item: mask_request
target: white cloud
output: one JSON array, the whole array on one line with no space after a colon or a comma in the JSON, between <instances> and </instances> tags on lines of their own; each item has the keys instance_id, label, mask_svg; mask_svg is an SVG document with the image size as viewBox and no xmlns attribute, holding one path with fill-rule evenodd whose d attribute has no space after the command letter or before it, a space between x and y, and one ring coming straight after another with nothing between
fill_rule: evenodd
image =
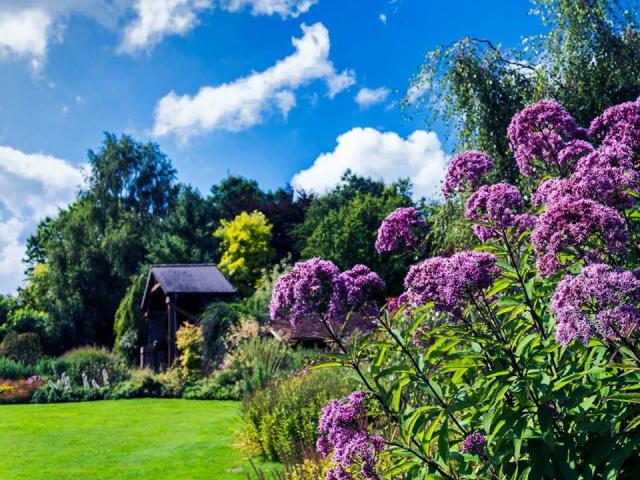
<instances>
[{"instance_id":1,"label":"white cloud","mask_svg":"<svg viewBox=\"0 0 640 480\"><path fill-rule=\"evenodd\" d=\"M118 28L123 15L129 11L131 6L129 0L0 0L0 60L6 61L13 60L26 60L36 74L44 64L49 48L52 41L62 42L65 25L70 15L76 14L88 17L111 29Z\"/></svg>"},{"instance_id":2,"label":"white cloud","mask_svg":"<svg viewBox=\"0 0 640 480\"><path fill-rule=\"evenodd\" d=\"M15 60L26 60L36 73L44 64L52 40L63 41L63 31L70 16L78 15L90 18L108 29L122 33L122 39L117 49L121 52L132 54L149 49L170 35L185 35L199 24L198 16L204 11L218 7L224 10L234 12L247 11L253 15L278 15L282 18L295 17L307 12L319 0L0 0L0 61Z\"/></svg>"},{"instance_id":3,"label":"white cloud","mask_svg":"<svg viewBox=\"0 0 640 480\"><path fill-rule=\"evenodd\" d=\"M135 21L125 28L124 37L119 50L128 53L134 53L140 50L149 48L160 42L167 35L184 35L193 29L198 24L198 12L212 7L211 0L137 0L135 7L137 16Z\"/></svg>"},{"instance_id":4,"label":"white cloud","mask_svg":"<svg viewBox=\"0 0 640 480\"><path fill-rule=\"evenodd\" d=\"M29 8L18 10L11 10L3 11L0 7L0 59L27 59L35 70L39 68L46 56L48 40L52 19L46 11L35 8Z\"/></svg>"},{"instance_id":5,"label":"white cloud","mask_svg":"<svg viewBox=\"0 0 640 480\"><path fill-rule=\"evenodd\" d=\"M27 154L7 146L0 146L0 293L13 291L19 284L22 277L23 266L21 262L24 255L26 237L44 217L56 214L59 209L65 206L74 199L77 192L84 182L83 170L55 157L41 154Z\"/></svg>"},{"instance_id":6,"label":"white cloud","mask_svg":"<svg viewBox=\"0 0 640 480\"><path fill-rule=\"evenodd\" d=\"M221 85L202 87L197 94L180 96L172 91L160 100L156 106L153 133L156 137L174 133L184 140L196 133L214 130L241 131L262 122L266 116L278 111L285 117L295 104L295 90L315 80L324 80L328 87L328 95L331 97L355 82L354 73L350 71L338 73L329 58L330 43L328 30L320 22L310 26L302 25L303 37L291 39L295 52L281 60L262 72L255 72L248 76Z\"/></svg>"},{"instance_id":7,"label":"white cloud","mask_svg":"<svg viewBox=\"0 0 640 480\"><path fill-rule=\"evenodd\" d=\"M386 24L388 19L386 14L382 13L380 13L379 16L379 20L384 24Z\"/></svg>"},{"instance_id":8,"label":"white cloud","mask_svg":"<svg viewBox=\"0 0 640 480\"><path fill-rule=\"evenodd\" d=\"M249 8L252 15L272 15L276 14L284 18L291 17L295 18L302 14L307 12L310 8L318 2L318 0L221 0L220 5L223 9L233 12L237 12Z\"/></svg>"},{"instance_id":9,"label":"white cloud","mask_svg":"<svg viewBox=\"0 0 640 480\"><path fill-rule=\"evenodd\" d=\"M371 89L364 87L359 90L354 100L361 108L365 109L370 107L373 105L384 102L390 94L390 90L385 87L380 87L375 89Z\"/></svg>"},{"instance_id":10,"label":"white cloud","mask_svg":"<svg viewBox=\"0 0 640 480\"><path fill-rule=\"evenodd\" d=\"M348 169L356 174L390 182L403 178L409 178L413 184L415 197L435 198L439 196L440 185L444 177L448 159L436 134L418 129L405 139L394 132L381 132L372 128L354 128L337 137L337 146L332 152L324 153L317 157L312 166L294 175L291 182L294 187L318 193L324 192L339 184L342 175Z\"/></svg>"},{"instance_id":11,"label":"white cloud","mask_svg":"<svg viewBox=\"0 0 640 480\"><path fill-rule=\"evenodd\" d=\"M25 251L25 247L24 243L20 237L26 229L26 224L16 218L12 218L5 221L0 217L0 294L5 294L14 292L20 284L23 275L24 267L21 260L24 256Z\"/></svg>"}]
</instances>

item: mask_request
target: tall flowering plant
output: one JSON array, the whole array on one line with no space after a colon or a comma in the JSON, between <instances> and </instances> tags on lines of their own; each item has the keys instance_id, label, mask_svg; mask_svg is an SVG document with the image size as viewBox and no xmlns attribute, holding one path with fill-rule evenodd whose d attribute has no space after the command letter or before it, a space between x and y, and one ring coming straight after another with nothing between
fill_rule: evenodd
<instances>
[{"instance_id":1,"label":"tall flowering plant","mask_svg":"<svg viewBox=\"0 0 640 480\"><path fill-rule=\"evenodd\" d=\"M518 167L533 193L529 199L516 186L503 183L488 185L485 179L494 163L480 151L461 155L452 161L445 185L445 196L463 196L466 202L465 215L477 236L477 249L422 260L407 271L403 294L379 310L374 320L375 295L382 286L375 274L362 265L347 275L329 267L328 282L304 280L305 275L282 278L274 294L272 313L295 320L298 312L313 312L332 332L353 310L372 318L372 330L351 340L332 334L336 357L328 364L353 370L363 387L348 398L332 402L322 413L318 450L336 462L327 479L385 478L504 479L557 479L640 478L640 285L638 236L640 217L640 102L629 102L609 109L583 129L559 103L545 99L515 115L508 134ZM380 251L419 246L417 212L403 211L392 214L380 227ZM368 285L344 295L351 276ZM305 262L296 269L307 270Z\"/></svg>"}]
</instances>

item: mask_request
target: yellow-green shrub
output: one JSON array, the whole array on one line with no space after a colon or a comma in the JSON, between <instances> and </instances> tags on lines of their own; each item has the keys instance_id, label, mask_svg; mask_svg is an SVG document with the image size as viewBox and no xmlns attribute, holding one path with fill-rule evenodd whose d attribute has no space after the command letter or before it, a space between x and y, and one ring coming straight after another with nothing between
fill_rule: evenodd
<instances>
[{"instance_id":1,"label":"yellow-green shrub","mask_svg":"<svg viewBox=\"0 0 640 480\"><path fill-rule=\"evenodd\" d=\"M203 365L204 337L202 327L194 325L186 322L176 333L176 341L178 349L180 353L179 362L180 367L183 373L189 377L193 377L202 371Z\"/></svg>"}]
</instances>

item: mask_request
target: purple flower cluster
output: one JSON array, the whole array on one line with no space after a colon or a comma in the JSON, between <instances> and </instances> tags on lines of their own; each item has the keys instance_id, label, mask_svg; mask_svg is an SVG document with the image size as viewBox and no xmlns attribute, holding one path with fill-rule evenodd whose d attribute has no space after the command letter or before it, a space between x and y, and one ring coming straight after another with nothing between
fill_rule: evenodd
<instances>
[{"instance_id":1,"label":"purple flower cluster","mask_svg":"<svg viewBox=\"0 0 640 480\"><path fill-rule=\"evenodd\" d=\"M507 183L502 182L492 185L484 185L469 198L466 204L465 217L482 223L473 225L474 232L481 242L485 242L491 238L497 238L509 228L519 225L519 230L531 224L532 220L530 215L522 216L517 213L523 206L522 196L516 187Z\"/></svg>"},{"instance_id":2,"label":"purple flower cluster","mask_svg":"<svg viewBox=\"0 0 640 480\"><path fill-rule=\"evenodd\" d=\"M576 187L576 183L571 179L551 178L551 179L544 181L532 195L532 204L538 207L543 205L547 205L566 200L578 199L579 195Z\"/></svg>"},{"instance_id":3,"label":"purple flower cluster","mask_svg":"<svg viewBox=\"0 0 640 480\"><path fill-rule=\"evenodd\" d=\"M340 272L336 265L331 262L316 257L306 261L297 263L291 272L281 275L274 287L270 307L270 316L272 320L287 319L294 326L300 321L314 316L328 314L337 314L334 299L334 286L338 279Z\"/></svg>"},{"instance_id":4,"label":"purple flower cluster","mask_svg":"<svg viewBox=\"0 0 640 480\"><path fill-rule=\"evenodd\" d=\"M600 141L605 145L611 145L622 144L636 151L640 148L640 103L637 99L635 102L627 102L609 108L592 122L589 129L589 134L595 139Z\"/></svg>"},{"instance_id":5,"label":"purple flower cluster","mask_svg":"<svg viewBox=\"0 0 640 480\"><path fill-rule=\"evenodd\" d=\"M627 147L618 145L605 145L596 150L593 150L578 161L574 173L568 178L553 178L542 183L532 197L533 204L538 206L544 204L548 205L562 200L587 198L617 209L627 209L635 203L635 199L628 191L640 191L640 176L634 167L632 151Z\"/></svg>"},{"instance_id":6,"label":"purple flower cluster","mask_svg":"<svg viewBox=\"0 0 640 480\"><path fill-rule=\"evenodd\" d=\"M377 314L376 296L384 289L384 283L377 274L364 265L356 265L352 269L341 273L332 262L315 258L297 263L291 271L281 276L275 284L270 306L270 315L272 320L286 319L295 327L299 321L324 315L328 321L333 323L343 320L346 315L351 312L366 316Z\"/></svg>"},{"instance_id":7,"label":"purple flower cluster","mask_svg":"<svg viewBox=\"0 0 640 480\"><path fill-rule=\"evenodd\" d=\"M640 314L636 306L640 300L640 281L632 272L616 269L604 264L587 265L578 276L567 276L559 283L552 299L551 309L556 321L556 340L565 345L576 339L586 344L591 337L599 336L606 339L617 339L620 335L627 336L639 326Z\"/></svg>"},{"instance_id":8,"label":"purple flower cluster","mask_svg":"<svg viewBox=\"0 0 640 480\"><path fill-rule=\"evenodd\" d=\"M380 253L393 251L401 246L408 247L414 249L418 248L420 242L417 238L426 229L426 224L419 211L412 207L402 207L395 210L385 218L379 228L375 245L376 251Z\"/></svg>"},{"instance_id":9,"label":"purple flower cluster","mask_svg":"<svg viewBox=\"0 0 640 480\"><path fill-rule=\"evenodd\" d=\"M365 265L359 264L350 269L340 274L335 285L336 295L340 305L337 309L342 311L345 314L350 311L354 311L366 316L375 316L378 312L378 306L375 300L384 289L385 284L378 274L372 271Z\"/></svg>"},{"instance_id":10,"label":"purple flower cluster","mask_svg":"<svg viewBox=\"0 0 640 480\"><path fill-rule=\"evenodd\" d=\"M571 140L558 154L558 161L560 165L567 165L571 171L572 171L579 160L584 156L592 152L594 148L590 143L584 140L578 140Z\"/></svg>"},{"instance_id":11,"label":"purple flower cluster","mask_svg":"<svg viewBox=\"0 0 640 480\"><path fill-rule=\"evenodd\" d=\"M632 151L624 145L604 145L598 149L580 159L577 165L576 171L573 175L577 193L584 198L590 198L612 207L620 209L630 208L635 201L634 197L628 193L629 189L636 192L640 190L640 176L634 168Z\"/></svg>"},{"instance_id":12,"label":"purple flower cluster","mask_svg":"<svg viewBox=\"0 0 640 480\"><path fill-rule=\"evenodd\" d=\"M477 151L467 151L454 156L449 165L443 188L444 198L449 198L458 192L465 191L472 191L478 187L483 179L493 168L493 161L487 154Z\"/></svg>"},{"instance_id":13,"label":"purple flower cluster","mask_svg":"<svg viewBox=\"0 0 640 480\"><path fill-rule=\"evenodd\" d=\"M525 213L516 215L515 219L514 230L516 237L517 237L528 231L533 229L537 222L538 218L536 215Z\"/></svg>"},{"instance_id":14,"label":"purple flower cluster","mask_svg":"<svg viewBox=\"0 0 640 480\"><path fill-rule=\"evenodd\" d=\"M532 176L535 172L544 173L554 172L561 175L571 170L571 162L575 160L577 152L585 145L573 143L586 135L585 130L579 127L569 113L556 100L543 100L524 109L514 116L508 129L508 134L511 146L521 173L525 176Z\"/></svg>"},{"instance_id":15,"label":"purple flower cluster","mask_svg":"<svg viewBox=\"0 0 640 480\"><path fill-rule=\"evenodd\" d=\"M576 259L581 259L588 263L594 263L602 261L603 256L622 254L626 253L628 246L628 236L625 223L620 214L613 209L588 199L574 200L564 198L548 206L547 210L539 217L531 237L534 248L538 255L537 266L540 276L550 276L564 267L560 259L561 253L569 253ZM595 236L599 237L603 242L602 248L590 240Z\"/></svg>"},{"instance_id":16,"label":"purple flower cluster","mask_svg":"<svg viewBox=\"0 0 640 480\"><path fill-rule=\"evenodd\" d=\"M495 278L500 274L495 257L491 253L472 251L463 251L448 258L440 257L431 258L411 267L405 279L405 287L410 301L416 305L432 302L437 310L457 315L470 301L476 298L481 291L491 286Z\"/></svg>"},{"instance_id":17,"label":"purple flower cluster","mask_svg":"<svg viewBox=\"0 0 640 480\"><path fill-rule=\"evenodd\" d=\"M357 465L361 468L357 478L366 479L376 478L374 470L376 462L376 454L384 449L384 444L381 437L369 434L367 430L367 412L365 406L366 392L357 390L344 399L330 401L323 409L318 428L319 436L317 443L317 451L326 458L331 453L333 453L332 459L336 466L327 473L326 480L351 480L355 478L349 472L350 467Z\"/></svg>"},{"instance_id":18,"label":"purple flower cluster","mask_svg":"<svg viewBox=\"0 0 640 480\"><path fill-rule=\"evenodd\" d=\"M487 444L486 439L483 435L478 432L473 432L464 438L461 448L461 452L465 454L475 454L481 457L486 457L486 446Z\"/></svg>"}]
</instances>

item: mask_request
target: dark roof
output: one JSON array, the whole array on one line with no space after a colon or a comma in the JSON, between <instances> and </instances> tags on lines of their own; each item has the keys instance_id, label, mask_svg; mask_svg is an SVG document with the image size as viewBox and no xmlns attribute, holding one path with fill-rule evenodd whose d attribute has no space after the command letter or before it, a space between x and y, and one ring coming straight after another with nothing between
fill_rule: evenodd
<instances>
[{"instance_id":1,"label":"dark roof","mask_svg":"<svg viewBox=\"0 0 640 480\"><path fill-rule=\"evenodd\" d=\"M216 294L231 294L236 293L235 289L214 264L169 264L167 265L153 265L150 270L142 303L143 309L146 302L149 290L155 282L159 283L161 288L165 294L185 293Z\"/></svg>"}]
</instances>

